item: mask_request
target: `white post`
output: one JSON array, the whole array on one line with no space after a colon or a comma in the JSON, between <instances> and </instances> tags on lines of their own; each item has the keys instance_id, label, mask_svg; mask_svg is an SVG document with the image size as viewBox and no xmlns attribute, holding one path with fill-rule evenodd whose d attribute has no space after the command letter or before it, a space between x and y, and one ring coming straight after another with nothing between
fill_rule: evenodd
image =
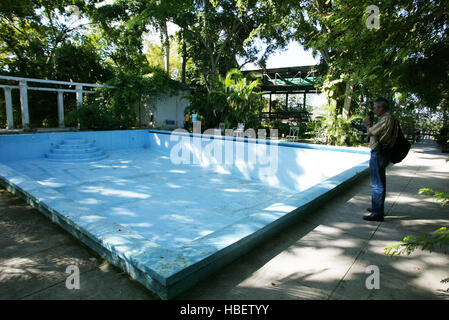
<instances>
[{"instance_id":1,"label":"white post","mask_svg":"<svg viewBox=\"0 0 449 320\"><path fill-rule=\"evenodd\" d=\"M7 129L13 129L14 127L13 113L12 104L11 92L11 88L4 88L5 100L6 105L7 125Z\"/></svg>"},{"instance_id":2,"label":"white post","mask_svg":"<svg viewBox=\"0 0 449 320\"><path fill-rule=\"evenodd\" d=\"M64 112L63 97L63 93L62 91L58 91L58 117L59 127L62 128L64 127Z\"/></svg>"},{"instance_id":3,"label":"white post","mask_svg":"<svg viewBox=\"0 0 449 320\"><path fill-rule=\"evenodd\" d=\"M78 110L81 107L83 100L82 87L83 89L82 85L76 85L76 105ZM79 121L77 125L78 129L82 128L81 127Z\"/></svg>"},{"instance_id":4,"label":"white post","mask_svg":"<svg viewBox=\"0 0 449 320\"><path fill-rule=\"evenodd\" d=\"M22 122L23 128L24 130L28 130L30 128L29 117L28 101L27 88L27 82L25 81L21 81L19 82L20 94L21 110L22 116Z\"/></svg>"},{"instance_id":5,"label":"white post","mask_svg":"<svg viewBox=\"0 0 449 320\"><path fill-rule=\"evenodd\" d=\"M83 89L82 85L76 85L76 100L77 108L78 108L82 105L83 99L83 95L82 91Z\"/></svg>"}]
</instances>

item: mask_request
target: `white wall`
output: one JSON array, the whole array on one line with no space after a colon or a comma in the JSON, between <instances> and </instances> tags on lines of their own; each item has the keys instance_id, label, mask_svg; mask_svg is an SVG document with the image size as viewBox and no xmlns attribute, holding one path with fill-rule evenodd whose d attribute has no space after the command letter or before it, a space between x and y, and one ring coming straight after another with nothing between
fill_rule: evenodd
<instances>
[{"instance_id":1,"label":"white wall","mask_svg":"<svg viewBox=\"0 0 449 320\"><path fill-rule=\"evenodd\" d=\"M140 115L141 113L141 125L145 126L150 124L150 115L153 114L153 124L157 127L165 129L183 128L184 124L184 109L189 106L189 101L185 98L189 95L190 91L181 89L175 95L166 95L160 96L155 99L151 97L148 97L146 103L141 108ZM166 121L174 121L174 124L170 124Z\"/></svg>"}]
</instances>

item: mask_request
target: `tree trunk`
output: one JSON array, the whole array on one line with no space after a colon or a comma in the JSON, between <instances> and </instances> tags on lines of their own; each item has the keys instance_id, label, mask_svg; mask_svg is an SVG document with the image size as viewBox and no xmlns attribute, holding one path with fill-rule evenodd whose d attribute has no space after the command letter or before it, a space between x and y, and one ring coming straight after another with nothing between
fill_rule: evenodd
<instances>
[{"instance_id":1,"label":"tree trunk","mask_svg":"<svg viewBox=\"0 0 449 320\"><path fill-rule=\"evenodd\" d=\"M160 26L161 38L161 42L163 47L164 55L164 63L165 71L168 75L169 73L169 64L170 50L170 46L168 32L167 25L166 21L161 21Z\"/></svg>"},{"instance_id":2,"label":"tree trunk","mask_svg":"<svg viewBox=\"0 0 449 320\"><path fill-rule=\"evenodd\" d=\"M447 128L448 126L448 109L449 109L447 104L445 103L442 105L443 109L443 127Z\"/></svg>"},{"instance_id":3,"label":"tree trunk","mask_svg":"<svg viewBox=\"0 0 449 320\"><path fill-rule=\"evenodd\" d=\"M183 36L182 41L182 45L181 64L181 81L182 83L186 83L186 63L187 57L186 44Z\"/></svg>"},{"instance_id":4,"label":"tree trunk","mask_svg":"<svg viewBox=\"0 0 449 320\"><path fill-rule=\"evenodd\" d=\"M345 94L345 98L342 112L343 116L347 121L351 115L351 109L350 111L351 106L353 90L353 84L351 84L351 81L347 81L346 85Z\"/></svg>"}]
</instances>

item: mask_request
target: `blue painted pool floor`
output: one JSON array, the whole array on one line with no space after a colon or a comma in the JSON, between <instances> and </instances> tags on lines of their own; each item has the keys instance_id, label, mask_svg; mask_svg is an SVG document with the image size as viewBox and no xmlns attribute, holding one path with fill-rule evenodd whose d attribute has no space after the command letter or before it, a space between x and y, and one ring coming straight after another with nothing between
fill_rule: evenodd
<instances>
[{"instance_id":1,"label":"blue painted pool floor","mask_svg":"<svg viewBox=\"0 0 449 320\"><path fill-rule=\"evenodd\" d=\"M254 212L265 209L276 203L284 203L297 194L265 185L259 182L245 180L234 175L217 173L196 165L173 165L167 155L147 149L127 149L108 153L108 158L94 163L55 163L44 158L18 161L6 164L21 173L28 176L43 186L53 188L80 205L91 209L117 223L168 249L176 249L236 222Z\"/></svg>"}]
</instances>

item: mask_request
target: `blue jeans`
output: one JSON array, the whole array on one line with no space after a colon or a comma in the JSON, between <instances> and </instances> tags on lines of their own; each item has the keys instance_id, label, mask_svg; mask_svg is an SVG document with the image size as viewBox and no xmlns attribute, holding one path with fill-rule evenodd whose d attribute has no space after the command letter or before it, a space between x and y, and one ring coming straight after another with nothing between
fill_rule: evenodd
<instances>
[{"instance_id":1,"label":"blue jeans","mask_svg":"<svg viewBox=\"0 0 449 320\"><path fill-rule=\"evenodd\" d=\"M390 161L390 153L387 151L371 151L370 164L370 178L372 193L372 215L384 216L384 205L386 193L386 168Z\"/></svg>"}]
</instances>

